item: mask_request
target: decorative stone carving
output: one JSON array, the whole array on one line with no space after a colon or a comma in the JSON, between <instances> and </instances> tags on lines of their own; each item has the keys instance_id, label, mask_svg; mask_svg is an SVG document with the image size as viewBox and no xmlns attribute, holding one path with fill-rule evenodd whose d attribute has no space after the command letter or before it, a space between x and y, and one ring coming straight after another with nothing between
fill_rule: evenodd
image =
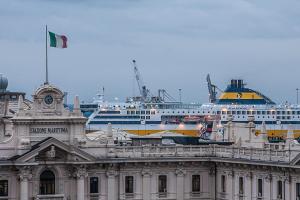
<instances>
[{"instance_id":1,"label":"decorative stone carving","mask_svg":"<svg viewBox=\"0 0 300 200\"><path fill-rule=\"evenodd\" d=\"M19 170L19 175L20 181L29 180L32 178L32 174L31 169L29 166L26 166L18 168Z\"/></svg>"},{"instance_id":2,"label":"decorative stone carving","mask_svg":"<svg viewBox=\"0 0 300 200\"><path fill-rule=\"evenodd\" d=\"M216 172L215 169L215 167L211 167L209 170L209 175L214 176Z\"/></svg>"},{"instance_id":3,"label":"decorative stone carving","mask_svg":"<svg viewBox=\"0 0 300 200\"><path fill-rule=\"evenodd\" d=\"M246 179L250 180L251 178L252 180L252 175L253 177L252 172L247 172L245 175Z\"/></svg>"},{"instance_id":4,"label":"decorative stone carving","mask_svg":"<svg viewBox=\"0 0 300 200\"><path fill-rule=\"evenodd\" d=\"M272 180L272 176L273 175L269 174L265 176L265 180L268 182L271 182Z\"/></svg>"},{"instance_id":5,"label":"decorative stone carving","mask_svg":"<svg viewBox=\"0 0 300 200\"><path fill-rule=\"evenodd\" d=\"M143 169L141 173L143 177L144 176L152 176L153 173L152 173L151 169Z\"/></svg>"},{"instance_id":6,"label":"decorative stone carving","mask_svg":"<svg viewBox=\"0 0 300 200\"><path fill-rule=\"evenodd\" d=\"M175 174L178 176L184 176L186 173L186 171L180 168L178 169L176 169Z\"/></svg>"},{"instance_id":7,"label":"decorative stone carving","mask_svg":"<svg viewBox=\"0 0 300 200\"><path fill-rule=\"evenodd\" d=\"M51 159L55 158L56 154L55 146L52 145L50 150L46 152L46 156Z\"/></svg>"},{"instance_id":8,"label":"decorative stone carving","mask_svg":"<svg viewBox=\"0 0 300 200\"><path fill-rule=\"evenodd\" d=\"M106 170L106 175L108 178L112 178L118 175L117 171L115 170L108 170L107 172Z\"/></svg>"},{"instance_id":9,"label":"decorative stone carving","mask_svg":"<svg viewBox=\"0 0 300 200\"><path fill-rule=\"evenodd\" d=\"M88 176L88 174L85 166L80 166L75 168L75 172L74 172L73 176L78 179L80 178L84 178Z\"/></svg>"},{"instance_id":10,"label":"decorative stone carving","mask_svg":"<svg viewBox=\"0 0 300 200\"><path fill-rule=\"evenodd\" d=\"M232 170L230 171L228 171L227 175L230 177L234 177L234 171Z\"/></svg>"}]
</instances>

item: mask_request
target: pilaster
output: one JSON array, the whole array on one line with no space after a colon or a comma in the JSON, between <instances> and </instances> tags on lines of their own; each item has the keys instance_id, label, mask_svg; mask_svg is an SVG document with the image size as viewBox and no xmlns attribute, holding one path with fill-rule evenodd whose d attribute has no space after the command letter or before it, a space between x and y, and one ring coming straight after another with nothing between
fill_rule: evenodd
<instances>
[{"instance_id":1,"label":"pilaster","mask_svg":"<svg viewBox=\"0 0 300 200\"><path fill-rule=\"evenodd\" d=\"M245 194L245 200L252 200L252 172L248 172L246 175L244 180L245 180L244 188Z\"/></svg>"},{"instance_id":2,"label":"pilaster","mask_svg":"<svg viewBox=\"0 0 300 200\"><path fill-rule=\"evenodd\" d=\"M186 171L182 169L177 169L175 172L177 178L176 179L176 189L177 193L176 194L177 200L184 200L184 177L186 173Z\"/></svg>"},{"instance_id":3,"label":"pilaster","mask_svg":"<svg viewBox=\"0 0 300 200\"><path fill-rule=\"evenodd\" d=\"M20 186L20 200L29 200L29 189L28 182L32 177L32 173L30 167L24 166L26 167L23 167L19 168L19 172Z\"/></svg>"},{"instance_id":4,"label":"pilaster","mask_svg":"<svg viewBox=\"0 0 300 200\"><path fill-rule=\"evenodd\" d=\"M150 192L151 184L151 179L152 173L150 169L143 169L141 173L142 175L142 189L143 195L142 193L143 197L142 195L143 198L142 199L146 200L150 200L151 198L151 190Z\"/></svg>"},{"instance_id":5,"label":"pilaster","mask_svg":"<svg viewBox=\"0 0 300 200\"><path fill-rule=\"evenodd\" d=\"M116 186L116 181L115 179L118 174L117 173L114 169L110 169L106 171L107 181L107 199L110 200L116 200L117 198L118 188Z\"/></svg>"},{"instance_id":6,"label":"pilaster","mask_svg":"<svg viewBox=\"0 0 300 200\"><path fill-rule=\"evenodd\" d=\"M77 180L76 182L77 184L77 200L84 200L85 198L85 179L88 175L86 171L86 167L82 166L77 168L76 169L75 174L74 174Z\"/></svg>"}]
</instances>

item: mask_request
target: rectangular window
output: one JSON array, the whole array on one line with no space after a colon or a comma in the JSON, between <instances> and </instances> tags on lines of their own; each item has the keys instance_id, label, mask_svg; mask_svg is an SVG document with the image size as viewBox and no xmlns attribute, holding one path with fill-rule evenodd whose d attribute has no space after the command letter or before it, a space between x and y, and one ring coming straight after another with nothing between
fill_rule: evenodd
<instances>
[{"instance_id":1,"label":"rectangular window","mask_svg":"<svg viewBox=\"0 0 300 200\"><path fill-rule=\"evenodd\" d=\"M149 115L150 115L150 111L146 111L146 114Z\"/></svg>"},{"instance_id":2,"label":"rectangular window","mask_svg":"<svg viewBox=\"0 0 300 200\"><path fill-rule=\"evenodd\" d=\"M279 111L278 111L276 112L278 116L281 112Z\"/></svg>"},{"instance_id":3,"label":"rectangular window","mask_svg":"<svg viewBox=\"0 0 300 200\"><path fill-rule=\"evenodd\" d=\"M300 199L300 183L296 183L296 198L298 198ZM298 200L299 199L297 199L297 200Z\"/></svg>"},{"instance_id":4,"label":"rectangular window","mask_svg":"<svg viewBox=\"0 0 300 200\"><path fill-rule=\"evenodd\" d=\"M200 175L192 175L192 192L200 192Z\"/></svg>"},{"instance_id":5,"label":"rectangular window","mask_svg":"<svg viewBox=\"0 0 300 200\"><path fill-rule=\"evenodd\" d=\"M167 191L167 176L165 175L159 175L158 180L159 193L166 193Z\"/></svg>"},{"instance_id":6,"label":"rectangular window","mask_svg":"<svg viewBox=\"0 0 300 200\"><path fill-rule=\"evenodd\" d=\"M8 196L8 180L0 180L0 196Z\"/></svg>"},{"instance_id":7,"label":"rectangular window","mask_svg":"<svg viewBox=\"0 0 300 200\"><path fill-rule=\"evenodd\" d=\"M127 193L133 193L133 176L126 176L125 179L125 193L129 194Z\"/></svg>"},{"instance_id":8,"label":"rectangular window","mask_svg":"<svg viewBox=\"0 0 300 200\"><path fill-rule=\"evenodd\" d=\"M98 183L99 185L98 180L99 182L98 178L99 177L90 177L90 193L99 193L98 188Z\"/></svg>"},{"instance_id":9,"label":"rectangular window","mask_svg":"<svg viewBox=\"0 0 300 200\"><path fill-rule=\"evenodd\" d=\"M221 178L221 190L222 192L226 192L226 179L225 175L222 175Z\"/></svg>"},{"instance_id":10,"label":"rectangular window","mask_svg":"<svg viewBox=\"0 0 300 200\"><path fill-rule=\"evenodd\" d=\"M258 195L257 193L258 197L262 197L263 191L263 184L262 179L258 179L258 185L257 183L258 187Z\"/></svg>"},{"instance_id":11,"label":"rectangular window","mask_svg":"<svg viewBox=\"0 0 300 200\"><path fill-rule=\"evenodd\" d=\"M244 181L243 177L239 177L239 194L242 195L244 194Z\"/></svg>"},{"instance_id":12,"label":"rectangular window","mask_svg":"<svg viewBox=\"0 0 300 200\"><path fill-rule=\"evenodd\" d=\"M278 181L277 184L277 197L278 199L282 199L283 189L283 182L282 181Z\"/></svg>"}]
</instances>

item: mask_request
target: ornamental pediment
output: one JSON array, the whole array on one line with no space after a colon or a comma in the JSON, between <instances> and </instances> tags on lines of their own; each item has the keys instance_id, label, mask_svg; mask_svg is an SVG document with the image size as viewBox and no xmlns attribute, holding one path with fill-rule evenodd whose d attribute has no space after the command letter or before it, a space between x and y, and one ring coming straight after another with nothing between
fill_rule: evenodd
<instances>
[{"instance_id":1,"label":"ornamental pediment","mask_svg":"<svg viewBox=\"0 0 300 200\"><path fill-rule=\"evenodd\" d=\"M63 163L83 162L92 161L96 159L91 155L83 151L78 148L71 145L68 145L54 138L46 138L46 139L36 144L27 152L21 155L15 156L10 159L16 162L17 163L40 162L65 162Z\"/></svg>"}]
</instances>

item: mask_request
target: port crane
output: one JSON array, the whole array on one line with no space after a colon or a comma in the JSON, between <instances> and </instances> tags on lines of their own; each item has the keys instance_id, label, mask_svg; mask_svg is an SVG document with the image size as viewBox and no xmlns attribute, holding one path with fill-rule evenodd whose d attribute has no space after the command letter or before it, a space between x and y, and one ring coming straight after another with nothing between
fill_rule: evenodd
<instances>
[{"instance_id":1,"label":"port crane","mask_svg":"<svg viewBox=\"0 0 300 200\"><path fill-rule=\"evenodd\" d=\"M142 100L142 101L146 102L145 101L149 100L149 96L150 92L147 88L143 81L140 73L138 69L136 64L136 60L131 61L133 62L135 76L139 89L139 90Z\"/></svg>"},{"instance_id":2,"label":"port crane","mask_svg":"<svg viewBox=\"0 0 300 200\"><path fill-rule=\"evenodd\" d=\"M206 78L208 87L209 95L209 102L211 103L215 103L217 99L217 93L216 89L217 89L222 92L223 91L216 86L217 85L212 84L210 77L210 76L208 73Z\"/></svg>"}]
</instances>

